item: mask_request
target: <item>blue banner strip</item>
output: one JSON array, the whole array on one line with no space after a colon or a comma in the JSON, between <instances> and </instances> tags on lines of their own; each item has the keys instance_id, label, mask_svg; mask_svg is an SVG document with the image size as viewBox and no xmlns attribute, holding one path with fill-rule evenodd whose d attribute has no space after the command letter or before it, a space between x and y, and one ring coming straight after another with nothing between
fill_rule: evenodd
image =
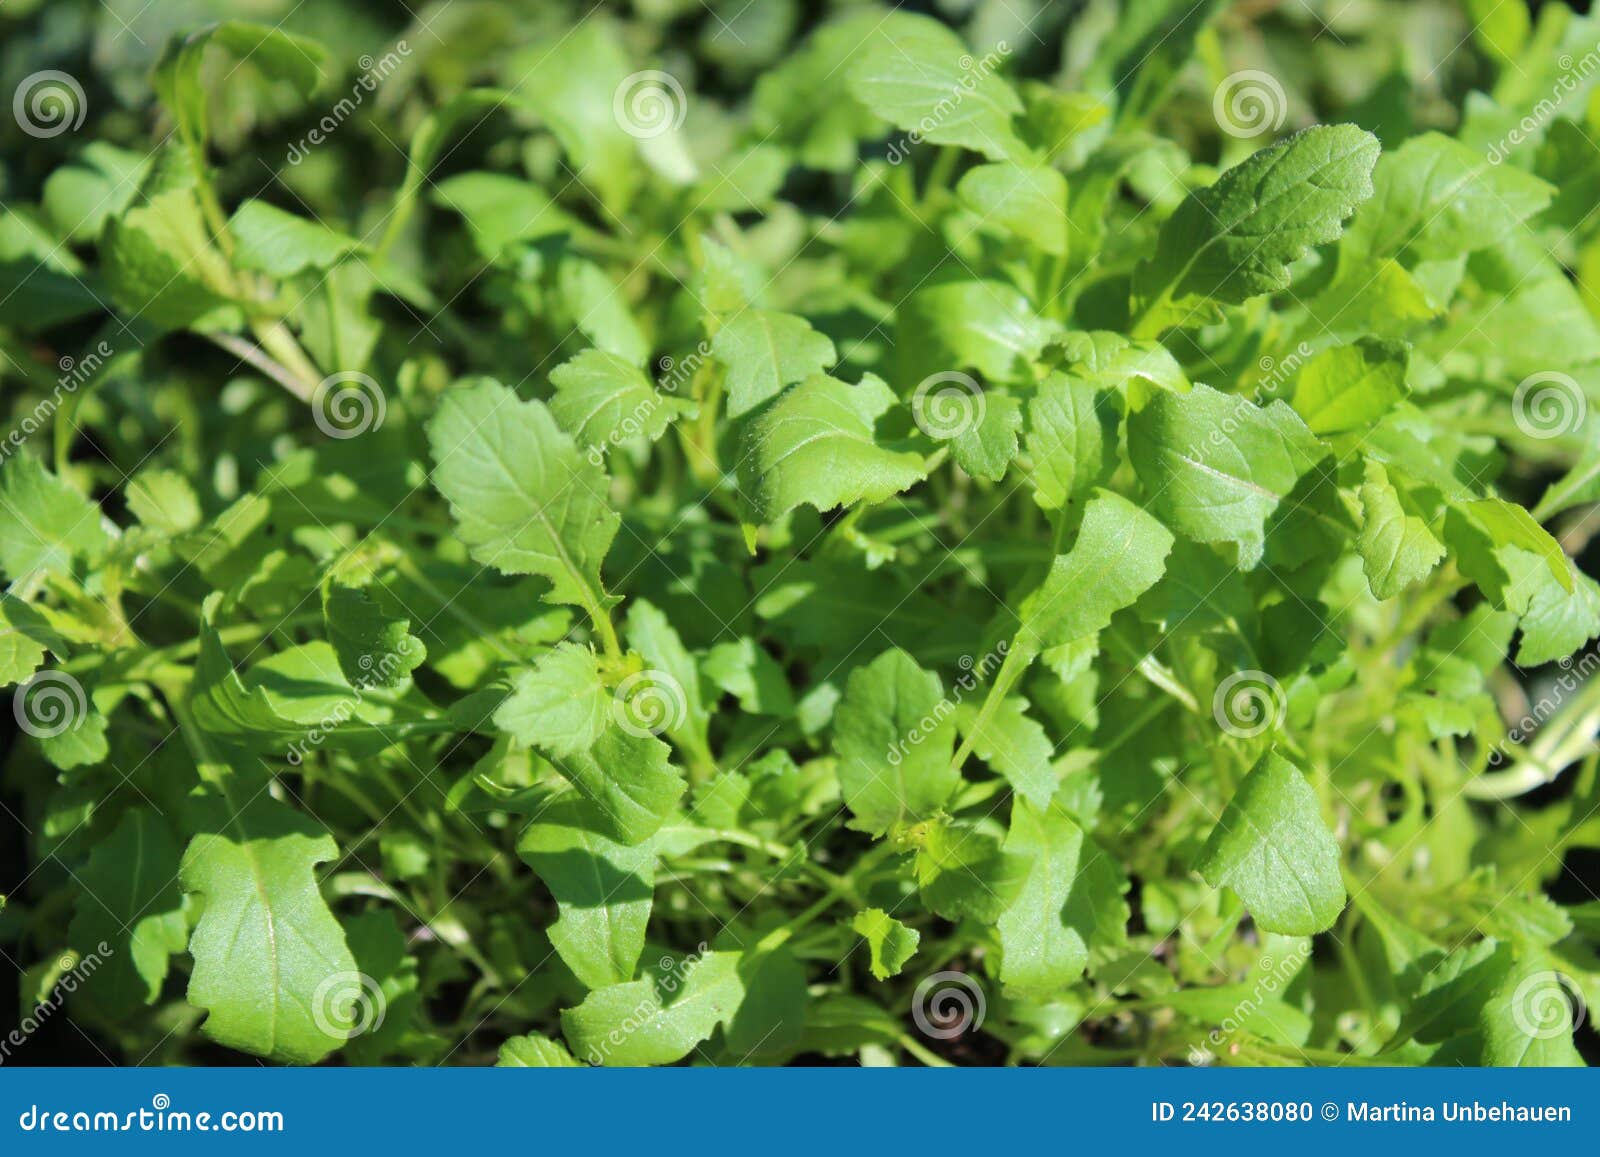
<instances>
[{"instance_id":1,"label":"blue banner strip","mask_svg":"<svg viewBox=\"0 0 1600 1157\"><path fill-rule=\"evenodd\" d=\"M1067 1154L1098 1144L1136 1152L1239 1152L1240 1144L1290 1143L1296 1157L1306 1153L1401 1152L1425 1139L1446 1138L1455 1153L1521 1142L1569 1146L1596 1134L1600 1080L1588 1070L1376 1069L863 1070L855 1069L712 1070L224 1069L31 1069L0 1067L0 1155L90 1148L109 1151L272 1150L283 1152L417 1152L424 1146L505 1146L504 1152L648 1153L650 1157L701 1156L730 1148L761 1154L860 1152L870 1147L967 1156L1036 1148Z\"/></svg>"}]
</instances>

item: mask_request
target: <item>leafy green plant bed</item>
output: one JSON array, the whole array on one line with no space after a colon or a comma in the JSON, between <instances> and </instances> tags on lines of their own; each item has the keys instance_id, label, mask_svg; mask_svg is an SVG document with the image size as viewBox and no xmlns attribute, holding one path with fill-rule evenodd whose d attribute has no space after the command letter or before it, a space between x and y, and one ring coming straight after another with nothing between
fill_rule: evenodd
<instances>
[{"instance_id":1,"label":"leafy green plant bed","mask_svg":"<svg viewBox=\"0 0 1600 1157\"><path fill-rule=\"evenodd\" d=\"M317 0L273 23L201 25L160 0L126 41L95 4L0 11L15 126L0 152L0 454L0 671L19 726L0 790L9 819L0 948L20 973L19 1025L0 1060L398 1064L1580 1064L1600 916L1580 856L1597 846L1600 590L1582 567L1600 494L1596 228L1599 24L1555 6L1368 3L1352 15L1217 3L980 4L960 23L874 6L640 4L639 15L461 4L394 19Z\"/></svg>"}]
</instances>

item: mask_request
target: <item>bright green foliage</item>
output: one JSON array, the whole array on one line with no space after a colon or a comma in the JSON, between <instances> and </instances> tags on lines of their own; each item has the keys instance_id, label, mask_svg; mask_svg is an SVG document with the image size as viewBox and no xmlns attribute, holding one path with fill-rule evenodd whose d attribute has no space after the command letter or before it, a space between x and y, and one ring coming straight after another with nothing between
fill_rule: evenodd
<instances>
[{"instance_id":1,"label":"bright green foliage","mask_svg":"<svg viewBox=\"0 0 1600 1157\"><path fill-rule=\"evenodd\" d=\"M1333 924L1344 904L1345 892L1340 876L1338 845L1321 817L1318 799L1299 768L1271 751L1262 758L1240 784L1210 836L1197 867L1210 883L1236 892L1258 925L1268 931L1306 935L1324 930Z\"/></svg>"},{"instance_id":2,"label":"bright green foliage","mask_svg":"<svg viewBox=\"0 0 1600 1157\"><path fill-rule=\"evenodd\" d=\"M781 392L784 387L831 368L837 357L833 344L825 335L816 332L802 316L758 309L744 309L720 327L713 341L713 353L727 367L726 384L729 417L739 417Z\"/></svg>"},{"instance_id":3,"label":"bright green foliage","mask_svg":"<svg viewBox=\"0 0 1600 1157\"><path fill-rule=\"evenodd\" d=\"M866 942L870 955L870 969L873 976L880 980L886 980L899 974L914 955L920 940L920 934L881 910L874 908L855 913L850 926Z\"/></svg>"},{"instance_id":4,"label":"bright green foliage","mask_svg":"<svg viewBox=\"0 0 1600 1157\"><path fill-rule=\"evenodd\" d=\"M840 788L857 826L878 835L897 824L930 818L938 813L960 782L958 772L950 763L955 731L951 705L944 699L937 674L921 669L904 651L890 650L853 672L838 707L834 727Z\"/></svg>"},{"instance_id":5,"label":"bright green foliage","mask_svg":"<svg viewBox=\"0 0 1600 1157\"><path fill-rule=\"evenodd\" d=\"M235 781L203 809L207 812L184 854L178 877L185 891L196 893L204 906L187 948L195 961L187 992L189 1002L208 1013L203 1027L208 1037L224 1045L284 1062L304 1064L320 1060L341 1043L334 992L357 974L341 927L321 895L313 868L338 854L334 841L299 814L261 794L246 796L249 787Z\"/></svg>"},{"instance_id":6,"label":"bright green foliage","mask_svg":"<svg viewBox=\"0 0 1600 1157\"><path fill-rule=\"evenodd\" d=\"M1600 1053L1576 1003L1599 999L1599 730L1600 280L1600 80L1576 67L1600 40L1600 19L1518 0L1370 0L1345 12L1230 0L1098 0L1089 4L494 4L417 9L344 0L253 0L251 18L196 25L213 3L19 0L0 12L11 73L67 71L87 102L55 125L0 134L0 667L17 725L0 774L0 837L18 868L0 907L0 949L22 974L14 1024L53 1000L52 1027L0 1061L476 1066L881 1064L1573 1064ZM934 982L965 988L972 1022L945 1035Z\"/></svg>"}]
</instances>

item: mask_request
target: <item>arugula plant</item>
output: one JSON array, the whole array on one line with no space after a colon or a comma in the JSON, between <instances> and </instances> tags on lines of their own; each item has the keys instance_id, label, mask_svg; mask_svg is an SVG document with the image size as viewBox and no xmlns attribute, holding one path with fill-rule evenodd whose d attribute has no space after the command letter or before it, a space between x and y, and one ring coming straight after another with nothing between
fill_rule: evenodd
<instances>
[{"instance_id":1,"label":"arugula plant","mask_svg":"<svg viewBox=\"0 0 1600 1157\"><path fill-rule=\"evenodd\" d=\"M151 60L82 52L43 106L23 99L0 166L0 348L8 434L0 471L0 670L21 729L2 781L14 836L0 946L21 972L19 1019L57 1008L102 1055L132 1062L635 1064L919 1063L1580 1064L1582 1008L1600 992L1600 905L1573 854L1597 847L1600 589L1580 565L1598 502L1600 109L1562 67L1600 28L1558 6L1369 4L1342 33L1375 49L1355 65L1295 15L1205 1L1047 6L1023 29L984 3L963 30L922 15L854 4L801 29L798 4L746 5L722 30L678 9L436 17L441 29L340 23L332 0L268 26L229 20L177 35ZM1446 31L1380 66L1420 6ZM58 11L0 15L46 53Z\"/></svg>"}]
</instances>

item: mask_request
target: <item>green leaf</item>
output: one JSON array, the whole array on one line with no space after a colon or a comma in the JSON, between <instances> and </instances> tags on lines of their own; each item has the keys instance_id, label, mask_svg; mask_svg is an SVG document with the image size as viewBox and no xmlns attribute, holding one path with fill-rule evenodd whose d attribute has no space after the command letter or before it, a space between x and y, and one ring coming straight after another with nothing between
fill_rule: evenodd
<instances>
[{"instance_id":1,"label":"green leaf","mask_svg":"<svg viewBox=\"0 0 1600 1157\"><path fill-rule=\"evenodd\" d=\"M1157 393L1146 408L1128 418L1128 454L1156 514L1171 527L1200 543L1231 542L1238 546L1239 566L1250 570L1262 556L1265 522L1325 451L1288 404L1276 400L1263 407L1245 398L1228 396L1199 383L1188 394Z\"/></svg>"},{"instance_id":2,"label":"green leaf","mask_svg":"<svg viewBox=\"0 0 1600 1157\"><path fill-rule=\"evenodd\" d=\"M794 712L794 703L783 667L748 636L716 646L707 653L702 665L707 678L725 693L736 697L743 711L759 715L788 716Z\"/></svg>"},{"instance_id":3,"label":"green leaf","mask_svg":"<svg viewBox=\"0 0 1600 1157\"><path fill-rule=\"evenodd\" d=\"M1024 865L1005 852L998 838L981 826L937 820L927 824L916 852L914 871L921 899L930 911L951 921L970 919L992 926L1013 903L1021 883Z\"/></svg>"},{"instance_id":4,"label":"green leaf","mask_svg":"<svg viewBox=\"0 0 1600 1157\"><path fill-rule=\"evenodd\" d=\"M123 212L136 195L148 170L150 158L144 151L124 149L104 141L93 141L86 145L73 162L56 169L44 183L40 205L61 236L75 244L94 243L107 220Z\"/></svg>"},{"instance_id":5,"label":"green leaf","mask_svg":"<svg viewBox=\"0 0 1600 1157\"><path fill-rule=\"evenodd\" d=\"M1600 585L1586 575L1575 574L1575 587L1570 593L1563 591L1557 583L1549 580L1544 567L1535 559L1532 568L1547 581L1539 582L1518 625L1522 636L1516 659L1518 666L1529 667L1572 656L1600 633Z\"/></svg>"},{"instance_id":6,"label":"green leaf","mask_svg":"<svg viewBox=\"0 0 1600 1157\"><path fill-rule=\"evenodd\" d=\"M1499 164L1481 152L1433 131L1413 138L1382 158L1374 173L1372 198L1360 211L1349 229L1346 245L1354 251L1378 259L1405 254L1415 260L1448 259L1498 243L1551 202L1553 187L1511 165Z\"/></svg>"},{"instance_id":7,"label":"green leaf","mask_svg":"<svg viewBox=\"0 0 1600 1157\"><path fill-rule=\"evenodd\" d=\"M1496 546L1513 546L1533 553L1545 560L1551 574L1565 591L1570 592L1574 589L1571 563L1561 546L1523 507L1498 498L1488 498L1456 504Z\"/></svg>"},{"instance_id":8,"label":"green leaf","mask_svg":"<svg viewBox=\"0 0 1600 1157\"><path fill-rule=\"evenodd\" d=\"M626 210L647 178L648 170L641 163L640 139L626 131L631 124L639 134L658 134L661 143L670 143L677 135L672 126L688 114L681 96L662 83L647 87L646 92L660 92L660 103L648 95L638 96L624 86L638 71L627 50L620 30L610 19L586 19L569 28L555 29L506 60L506 76L517 76L516 99L530 106L558 140L584 184L615 214Z\"/></svg>"},{"instance_id":9,"label":"green leaf","mask_svg":"<svg viewBox=\"0 0 1600 1157\"><path fill-rule=\"evenodd\" d=\"M540 656L532 666L514 673L511 693L494 712L494 723L526 745L537 747L560 759L591 750L612 723L614 695L602 683L596 657L587 647L563 642Z\"/></svg>"},{"instance_id":10,"label":"green leaf","mask_svg":"<svg viewBox=\"0 0 1600 1157\"><path fill-rule=\"evenodd\" d=\"M997 921L1002 951L1001 978L1008 992L1030 999L1046 999L1079 982L1088 963L1090 946L1122 943L1129 910L1122 897L1129 883L1114 860L1085 836L1078 824L1059 806L1015 801L1004 851L1026 868L1018 896Z\"/></svg>"},{"instance_id":11,"label":"green leaf","mask_svg":"<svg viewBox=\"0 0 1600 1157\"><path fill-rule=\"evenodd\" d=\"M1040 384L1028 407L1027 448L1034 465L1035 497L1040 506L1048 510L1059 509L1104 481L1114 460L1118 414L1113 393L1096 389L1090 381L1075 374L1052 373Z\"/></svg>"},{"instance_id":12,"label":"green leaf","mask_svg":"<svg viewBox=\"0 0 1600 1157\"><path fill-rule=\"evenodd\" d=\"M673 741L706 764L713 764L708 739L709 705L701 684L699 665L665 614L645 599L630 599L624 634L631 648L643 656L649 669L659 672L675 685L675 692L669 687L667 691L682 702L681 718L669 719L666 732Z\"/></svg>"},{"instance_id":13,"label":"green leaf","mask_svg":"<svg viewBox=\"0 0 1600 1157\"><path fill-rule=\"evenodd\" d=\"M1052 763L1056 749L1041 724L1027 715L1028 701L1017 695L1004 699L985 716L971 704L963 704L957 714L958 724L976 754L1005 778L1015 792L1038 807L1046 806L1056 791L1057 779Z\"/></svg>"},{"instance_id":14,"label":"green leaf","mask_svg":"<svg viewBox=\"0 0 1600 1157\"><path fill-rule=\"evenodd\" d=\"M563 1045L536 1032L511 1038L500 1046L495 1067L567 1068L582 1067L571 1055Z\"/></svg>"},{"instance_id":15,"label":"green leaf","mask_svg":"<svg viewBox=\"0 0 1600 1157\"><path fill-rule=\"evenodd\" d=\"M1300 770L1273 751L1263 755L1239 786L1203 850L1196 868L1213 887L1227 887L1238 895L1258 926L1265 930L1294 935L1311 935L1331 927L1346 902L1338 844L1324 823L1316 795Z\"/></svg>"},{"instance_id":16,"label":"green leaf","mask_svg":"<svg viewBox=\"0 0 1600 1157\"><path fill-rule=\"evenodd\" d=\"M905 652L891 649L851 673L835 717L834 730L840 783L845 801L854 815L854 826L878 836L897 824L913 822L937 815L960 784L959 771L951 765L955 737L954 706L944 698L938 675L920 669Z\"/></svg>"},{"instance_id":17,"label":"green leaf","mask_svg":"<svg viewBox=\"0 0 1600 1157\"><path fill-rule=\"evenodd\" d=\"M1055 557L1043 582L1021 603L1018 646L1030 654L1089 636L1109 625L1113 613L1131 605L1160 579L1175 538L1160 522L1128 500L1108 491L1098 491L1087 503L1077 538L1068 552Z\"/></svg>"},{"instance_id":18,"label":"green leaf","mask_svg":"<svg viewBox=\"0 0 1600 1157\"><path fill-rule=\"evenodd\" d=\"M409 619L391 616L366 589L334 584L324 587L322 609L329 640L334 646L342 673L354 688L376 687L391 688L401 685L426 658L426 646L411 632Z\"/></svg>"},{"instance_id":19,"label":"green leaf","mask_svg":"<svg viewBox=\"0 0 1600 1157\"><path fill-rule=\"evenodd\" d=\"M1039 316L1027 298L1010 286L996 281L964 280L918 288L898 308L895 341L901 372L906 381L922 381L930 375L970 367L997 382L1026 382L1034 379L1030 366L1057 331L1055 324Z\"/></svg>"},{"instance_id":20,"label":"green leaf","mask_svg":"<svg viewBox=\"0 0 1600 1157\"><path fill-rule=\"evenodd\" d=\"M1433 534L1424 520L1409 511L1405 500L1391 483L1385 470L1377 462L1369 461L1366 467L1366 480L1359 490L1363 518L1358 547L1372 595L1380 599L1394 598L1406 588L1424 579L1445 556L1445 548Z\"/></svg>"},{"instance_id":21,"label":"green leaf","mask_svg":"<svg viewBox=\"0 0 1600 1157\"><path fill-rule=\"evenodd\" d=\"M201 156L209 138L207 96L202 83L202 68L207 50L215 46L238 62L248 62L271 78L286 82L303 98L311 97L321 82L325 50L315 41L264 25L232 20L208 25L168 43L156 67L152 81L158 96L174 117L181 138L197 156Z\"/></svg>"},{"instance_id":22,"label":"green leaf","mask_svg":"<svg viewBox=\"0 0 1600 1157\"><path fill-rule=\"evenodd\" d=\"M837 355L831 339L813 329L808 321L797 315L767 310L745 309L719 328L711 343L714 356L727 367L726 383L729 417L739 417L779 394L784 387L819 374L834 365Z\"/></svg>"},{"instance_id":23,"label":"green leaf","mask_svg":"<svg viewBox=\"0 0 1600 1157\"><path fill-rule=\"evenodd\" d=\"M43 663L46 651L60 648L61 644L45 618L33 607L10 593L0 593L0 688L24 681Z\"/></svg>"},{"instance_id":24,"label":"green leaf","mask_svg":"<svg viewBox=\"0 0 1600 1157\"><path fill-rule=\"evenodd\" d=\"M164 330L236 328L239 323L234 280L225 258L213 243L202 208L200 178L194 160L170 147L159 155L136 203L106 224L100 243L101 270L113 302L149 324Z\"/></svg>"},{"instance_id":25,"label":"green leaf","mask_svg":"<svg viewBox=\"0 0 1600 1157\"><path fill-rule=\"evenodd\" d=\"M188 985L188 1003L208 1013L202 1027L207 1036L219 1044L288 1064L314 1064L339 1047L347 1037L339 1019L340 1000L349 1000L361 978L343 932L320 893L314 868L338 855L334 841L319 826L258 790L246 797L243 785L236 782L225 797L209 796L197 802L198 828L183 856L179 877L184 891L197 894L204 908L188 945L195 964Z\"/></svg>"},{"instance_id":26,"label":"green leaf","mask_svg":"<svg viewBox=\"0 0 1600 1157\"><path fill-rule=\"evenodd\" d=\"M937 145L959 145L982 153L991 160L1027 160L1029 151L1013 131L1012 119L1023 111L1021 102L1008 83L995 72L990 58L976 59L959 37L934 19L895 11L884 18L875 31L882 45L861 54L847 72L849 91L873 112L900 129Z\"/></svg>"},{"instance_id":27,"label":"green leaf","mask_svg":"<svg viewBox=\"0 0 1600 1157\"><path fill-rule=\"evenodd\" d=\"M518 853L548 887L560 912L549 932L551 943L569 968L589 988L598 989L632 980L644 946L655 881L656 849L650 842L627 847L606 837L589 804L574 800L556 802L524 830L518 842Z\"/></svg>"},{"instance_id":28,"label":"green leaf","mask_svg":"<svg viewBox=\"0 0 1600 1157\"><path fill-rule=\"evenodd\" d=\"M1207 304L1239 304L1251 298L1287 288L1292 278L1288 267L1313 247L1339 238L1345 220L1373 193L1371 175L1380 151L1376 137L1352 125L1312 127L1263 150L1223 173L1214 185L1192 192L1162 226L1154 255L1136 268L1132 286L1140 308L1134 336L1149 336L1174 325L1193 324L1208 318Z\"/></svg>"},{"instance_id":29,"label":"green leaf","mask_svg":"<svg viewBox=\"0 0 1600 1157\"><path fill-rule=\"evenodd\" d=\"M1577 980L1562 969L1562 962L1545 953L1535 952L1516 962L1483 1003L1479 1020L1484 1042L1482 1064L1499 1067L1583 1067L1586 1063L1572 1040L1584 1014L1585 998Z\"/></svg>"},{"instance_id":30,"label":"green leaf","mask_svg":"<svg viewBox=\"0 0 1600 1157\"><path fill-rule=\"evenodd\" d=\"M1409 394L1405 379L1409 356L1406 346L1373 338L1362 338L1349 345L1330 347L1312 358L1300 371L1292 404L1313 434L1321 436L1350 432L1364 432Z\"/></svg>"},{"instance_id":31,"label":"green leaf","mask_svg":"<svg viewBox=\"0 0 1600 1157\"><path fill-rule=\"evenodd\" d=\"M975 477L995 482L1001 481L1019 449L1018 435L1023 423L1021 404L1009 395L993 390L984 395L981 411L976 420L948 439L952 457L962 470ZM925 420L929 432L937 437L943 431ZM934 406L938 404L936 399L924 399Z\"/></svg>"},{"instance_id":32,"label":"green leaf","mask_svg":"<svg viewBox=\"0 0 1600 1157\"><path fill-rule=\"evenodd\" d=\"M518 400L511 390L488 378L447 392L427 429L434 462L433 483L450 504L459 536L477 561L506 573L539 575L551 583L550 601L579 605L598 620L609 603L601 584L600 568L621 521L607 501L608 481L603 470L585 459L542 402Z\"/></svg>"},{"instance_id":33,"label":"green leaf","mask_svg":"<svg viewBox=\"0 0 1600 1157\"><path fill-rule=\"evenodd\" d=\"M757 521L770 522L803 503L826 511L837 506L880 502L925 477L920 455L887 449L876 442L873 423L893 405L893 398L882 381L869 375L856 387L829 377L817 376L798 384L746 424L739 468L740 489Z\"/></svg>"},{"instance_id":34,"label":"green leaf","mask_svg":"<svg viewBox=\"0 0 1600 1157\"><path fill-rule=\"evenodd\" d=\"M168 470L146 469L135 475L124 488L123 493L129 509L141 524L166 535L173 536L196 528L202 522L202 511L193 487L183 475Z\"/></svg>"},{"instance_id":35,"label":"green leaf","mask_svg":"<svg viewBox=\"0 0 1600 1157\"><path fill-rule=\"evenodd\" d=\"M632 734L613 724L607 727L588 749L559 754L547 750L552 763L594 808L596 829L609 838L629 847L649 841L672 811L686 788L681 773L670 764L668 746L652 736Z\"/></svg>"},{"instance_id":36,"label":"green leaf","mask_svg":"<svg viewBox=\"0 0 1600 1157\"><path fill-rule=\"evenodd\" d=\"M170 958L185 951L190 936L178 879L181 851L168 822L147 808L131 808L124 812L114 831L94 846L87 863L76 871L82 891L67 933L70 942L83 957L94 953L102 959L91 983L84 985L79 998L103 1019L114 1023L157 1001L167 976Z\"/></svg>"},{"instance_id":37,"label":"green leaf","mask_svg":"<svg viewBox=\"0 0 1600 1157\"><path fill-rule=\"evenodd\" d=\"M587 350L552 370L549 377L555 389L549 408L562 428L574 437L591 461L611 448L641 436L653 442L661 437L678 415L695 413L695 406L684 399L659 392L639 368L616 355L598 350Z\"/></svg>"},{"instance_id":38,"label":"green leaf","mask_svg":"<svg viewBox=\"0 0 1600 1157\"><path fill-rule=\"evenodd\" d=\"M576 224L575 219L555 203L544 189L528 181L500 173L483 171L458 174L435 183L432 193L434 201L462 215L481 254L489 260L497 260L520 244L570 232Z\"/></svg>"},{"instance_id":39,"label":"green leaf","mask_svg":"<svg viewBox=\"0 0 1600 1157\"><path fill-rule=\"evenodd\" d=\"M355 239L325 225L283 210L263 201L251 199L241 204L227 224L235 243L233 260L236 267L283 279L311 270L326 270L362 247Z\"/></svg>"},{"instance_id":40,"label":"green leaf","mask_svg":"<svg viewBox=\"0 0 1600 1157\"><path fill-rule=\"evenodd\" d=\"M737 1013L746 993L740 970L742 953L716 951L675 958L666 955L649 965L647 978L594 991L578 1006L561 1012L562 1029L576 1056L588 1063L615 1066L670 1064L688 1056Z\"/></svg>"},{"instance_id":41,"label":"green leaf","mask_svg":"<svg viewBox=\"0 0 1600 1157\"><path fill-rule=\"evenodd\" d=\"M0 468L0 571L15 581L37 571L70 573L75 558L96 561L108 542L98 506L46 469L35 457L25 452L12 455Z\"/></svg>"},{"instance_id":42,"label":"green leaf","mask_svg":"<svg viewBox=\"0 0 1600 1157\"><path fill-rule=\"evenodd\" d=\"M873 908L856 912L850 927L867 942L870 955L870 971L877 980L887 980L899 974L916 951L920 940L920 934L889 915L881 909Z\"/></svg>"},{"instance_id":43,"label":"green leaf","mask_svg":"<svg viewBox=\"0 0 1600 1157\"><path fill-rule=\"evenodd\" d=\"M1002 163L975 166L963 175L957 186L957 194L985 225L995 227L1056 257L1065 257L1068 244L1067 200L1068 190L1066 179L1056 170L1047 167Z\"/></svg>"}]
</instances>

